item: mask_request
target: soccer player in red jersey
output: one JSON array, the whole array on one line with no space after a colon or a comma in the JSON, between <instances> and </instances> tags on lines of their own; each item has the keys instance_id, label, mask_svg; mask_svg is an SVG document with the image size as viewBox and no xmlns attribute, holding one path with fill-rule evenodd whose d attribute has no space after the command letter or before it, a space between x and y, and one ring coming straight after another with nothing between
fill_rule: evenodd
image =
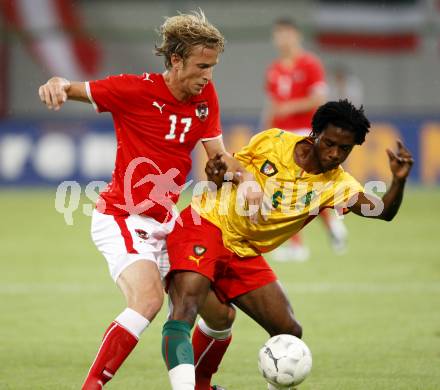
<instances>
[{"instance_id":1,"label":"soccer player in red jersey","mask_svg":"<svg viewBox=\"0 0 440 390\"><path fill-rule=\"evenodd\" d=\"M93 104L97 112L111 112L117 139L116 163L111 182L100 194L92 219L92 239L107 260L111 276L123 293L128 305L109 326L82 388L88 390L101 389L113 376L136 345L141 335L159 311L163 302L163 286L160 278L169 270L165 236L172 230L178 214L175 205L191 167L191 152L198 141L202 141L209 159L221 153L234 168L238 180L245 180L249 175L234 158L225 152L222 140L217 94L212 80L213 70L224 47L224 37L199 11L167 18L161 28L162 44L156 47L156 54L165 57L165 73L145 73L141 75L124 74L90 82L74 82L55 76L39 88L39 96L49 109L58 110L67 99ZM232 322L235 310L225 307L232 319L221 323L209 322L209 309L203 311L205 321L201 320L201 335L195 336L194 349L202 348L207 343L229 344L231 334L227 324ZM194 372L184 379L186 386L180 387L174 384L176 374L182 382L182 370L169 363L170 379L174 389L194 389ZM258 198L250 194L248 200L250 204L260 202ZM184 329L189 337L189 326Z\"/></svg>"},{"instance_id":2,"label":"soccer player in red jersey","mask_svg":"<svg viewBox=\"0 0 440 390\"><path fill-rule=\"evenodd\" d=\"M266 74L266 93L268 97L268 104L264 120L264 128L279 128L300 135L309 135L311 131L311 121L316 108L327 100L327 89L324 68L318 57L303 48L301 42L301 34L294 21L287 19L280 19L275 22L273 33L273 42L280 55L268 68ZM320 214L330 235L331 242L334 250L339 253L344 251L347 232L343 223L325 210ZM298 233L291 238L288 246L278 248L273 255L274 259L281 261L295 260L304 261L309 257L309 250L303 243Z\"/></svg>"}]
</instances>

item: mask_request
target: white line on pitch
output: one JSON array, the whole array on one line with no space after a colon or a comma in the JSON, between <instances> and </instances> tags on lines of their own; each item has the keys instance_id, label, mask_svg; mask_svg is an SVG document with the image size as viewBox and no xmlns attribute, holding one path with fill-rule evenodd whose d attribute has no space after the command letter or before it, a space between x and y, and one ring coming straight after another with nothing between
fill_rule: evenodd
<instances>
[{"instance_id":1,"label":"white line on pitch","mask_svg":"<svg viewBox=\"0 0 440 390\"><path fill-rule=\"evenodd\" d=\"M319 294L331 293L344 294L360 293L367 294L402 293L425 293L440 294L440 281L438 282L376 282L372 283L366 282L330 282L326 283L318 282L306 282L298 283L294 282L282 283L284 287L289 293L306 294L314 293ZM106 293L112 288L110 282L108 284L82 283L32 283L0 283L0 294L5 295L58 293L63 294L96 293Z\"/></svg>"}]
</instances>

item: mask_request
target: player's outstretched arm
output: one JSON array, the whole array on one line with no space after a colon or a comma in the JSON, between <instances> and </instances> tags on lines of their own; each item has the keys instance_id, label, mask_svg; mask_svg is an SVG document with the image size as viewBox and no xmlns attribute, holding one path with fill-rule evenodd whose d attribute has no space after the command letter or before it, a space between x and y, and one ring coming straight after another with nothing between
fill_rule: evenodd
<instances>
[{"instance_id":1,"label":"player's outstretched arm","mask_svg":"<svg viewBox=\"0 0 440 390\"><path fill-rule=\"evenodd\" d=\"M214 157L209 159L205 167L205 172L209 181L216 183L217 188L221 187L224 180L224 176L227 171L227 167L226 163L221 159L222 155L217 153Z\"/></svg>"},{"instance_id":2,"label":"player's outstretched arm","mask_svg":"<svg viewBox=\"0 0 440 390\"><path fill-rule=\"evenodd\" d=\"M248 207L257 210L260 208L263 200L264 193L257 183L253 174L246 170L237 159L233 157L230 153L226 152L222 139L215 139L203 143L209 159L206 166L205 171L208 175L208 179L216 183L217 187L219 188L224 179L224 176L226 172L232 173L232 180L236 185L245 182L252 182L256 184L252 188L248 188L244 196L247 203ZM250 220L255 224L258 220L258 213L254 213L249 216Z\"/></svg>"},{"instance_id":3,"label":"player's outstretched arm","mask_svg":"<svg viewBox=\"0 0 440 390\"><path fill-rule=\"evenodd\" d=\"M85 82L72 82L64 78L58 77L51 77L44 85L40 86L38 91L41 101L50 109L59 110L64 103L69 99L89 103L91 103L87 94Z\"/></svg>"},{"instance_id":4,"label":"player's outstretched arm","mask_svg":"<svg viewBox=\"0 0 440 390\"><path fill-rule=\"evenodd\" d=\"M227 152L224 146L223 142L220 138L207 141L203 143L209 160L207 165L226 166L226 171L233 174L232 182L238 184L244 181L251 181L255 180L254 176L244 168L238 160L234 158L231 154ZM219 181L217 177L214 181L215 182ZM223 181L223 176L220 180ZM208 173L206 169L204 170Z\"/></svg>"},{"instance_id":5,"label":"player's outstretched arm","mask_svg":"<svg viewBox=\"0 0 440 390\"><path fill-rule=\"evenodd\" d=\"M387 221L391 221L397 213L400 207L402 201L405 184L413 163L413 159L411 154L401 141L397 141L398 150L396 154L389 149L386 150L389 158L390 169L393 175L391 186L382 198L382 203L383 209L380 214L374 215L376 213L369 213L365 210L371 210L378 206L371 199L372 196L361 193L356 202L350 209L356 214L362 216L382 219Z\"/></svg>"}]
</instances>

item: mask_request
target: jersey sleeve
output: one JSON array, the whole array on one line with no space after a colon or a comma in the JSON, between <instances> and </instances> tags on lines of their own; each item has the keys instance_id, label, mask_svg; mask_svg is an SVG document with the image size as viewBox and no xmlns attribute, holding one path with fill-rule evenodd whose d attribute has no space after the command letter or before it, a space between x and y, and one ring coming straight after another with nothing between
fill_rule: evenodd
<instances>
[{"instance_id":1,"label":"jersey sleeve","mask_svg":"<svg viewBox=\"0 0 440 390\"><path fill-rule=\"evenodd\" d=\"M210 90L207 95L208 101L208 111L209 109L208 117L206 121L205 129L201 138L201 141L207 141L218 138L222 135L219 104L217 94L214 86L211 82L208 87Z\"/></svg>"},{"instance_id":2,"label":"jersey sleeve","mask_svg":"<svg viewBox=\"0 0 440 390\"><path fill-rule=\"evenodd\" d=\"M274 136L280 133L281 129L277 129L273 128L259 133L253 136L248 144L242 148L238 153L234 153L234 157L245 165L249 165L255 157L269 152L272 146Z\"/></svg>"},{"instance_id":3,"label":"jersey sleeve","mask_svg":"<svg viewBox=\"0 0 440 390\"><path fill-rule=\"evenodd\" d=\"M97 112L110 112L115 113L128 111L132 108L136 98L139 84L139 77L134 75L126 75L122 74L118 76L110 76L105 79L86 82L87 94L94 107Z\"/></svg>"},{"instance_id":4,"label":"jersey sleeve","mask_svg":"<svg viewBox=\"0 0 440 390\"><path fill-rule=\"evenodd\" d=\"M337 209L341 213L345 213L349 212L349 208L353 200L357 199L358 194L364 192L363 186L354 178L348 173L344 171L338 178L335 182L334 187L334 193L326 207Z\"/></svg>"},{"instance_id":5,"label":"jersey sleeve","mask_svg":"<svg viewBox=\"0 0 440 390\"><path fill-rule=\"evenodd\" d=\"M325 73L324 68L322 64L318 58L311 57L307 64L307 79L308 89L309 95L316 91L320 91L324 90L324 93L327 88L325 78Z\"/></svg>"}]
</instances>

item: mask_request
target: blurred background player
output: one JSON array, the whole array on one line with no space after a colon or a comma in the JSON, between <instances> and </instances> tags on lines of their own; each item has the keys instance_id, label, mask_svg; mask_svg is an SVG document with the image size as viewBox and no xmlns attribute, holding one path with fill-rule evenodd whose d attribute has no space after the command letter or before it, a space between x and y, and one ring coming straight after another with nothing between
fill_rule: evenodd
<instances>
[{"instance_id":1,"label":"blurred background player","mask_svg":"<svg viewBox=\"0 0 440 390\"><path fill-rule=\"evenodd\" d=\"M264 129L277 128L292 132L298 135L309 135L311 131L311 120L316 108L325 102L328 96L324 68L318 57L304 49L302 45L302 36L294 20L286 18L280 18L274 23L273 34L273 42L280 56L267 68L265 86L268 100L263 121ZM309 248L303 243L299 234L295 234L287 244L275 250L271 257L277 261L304 261L308 259L310 254ZM326 210L319 213L328 231L333 249L337 254L345 251L347 232L343 222Z\"/></svg>"}]
</instances>

